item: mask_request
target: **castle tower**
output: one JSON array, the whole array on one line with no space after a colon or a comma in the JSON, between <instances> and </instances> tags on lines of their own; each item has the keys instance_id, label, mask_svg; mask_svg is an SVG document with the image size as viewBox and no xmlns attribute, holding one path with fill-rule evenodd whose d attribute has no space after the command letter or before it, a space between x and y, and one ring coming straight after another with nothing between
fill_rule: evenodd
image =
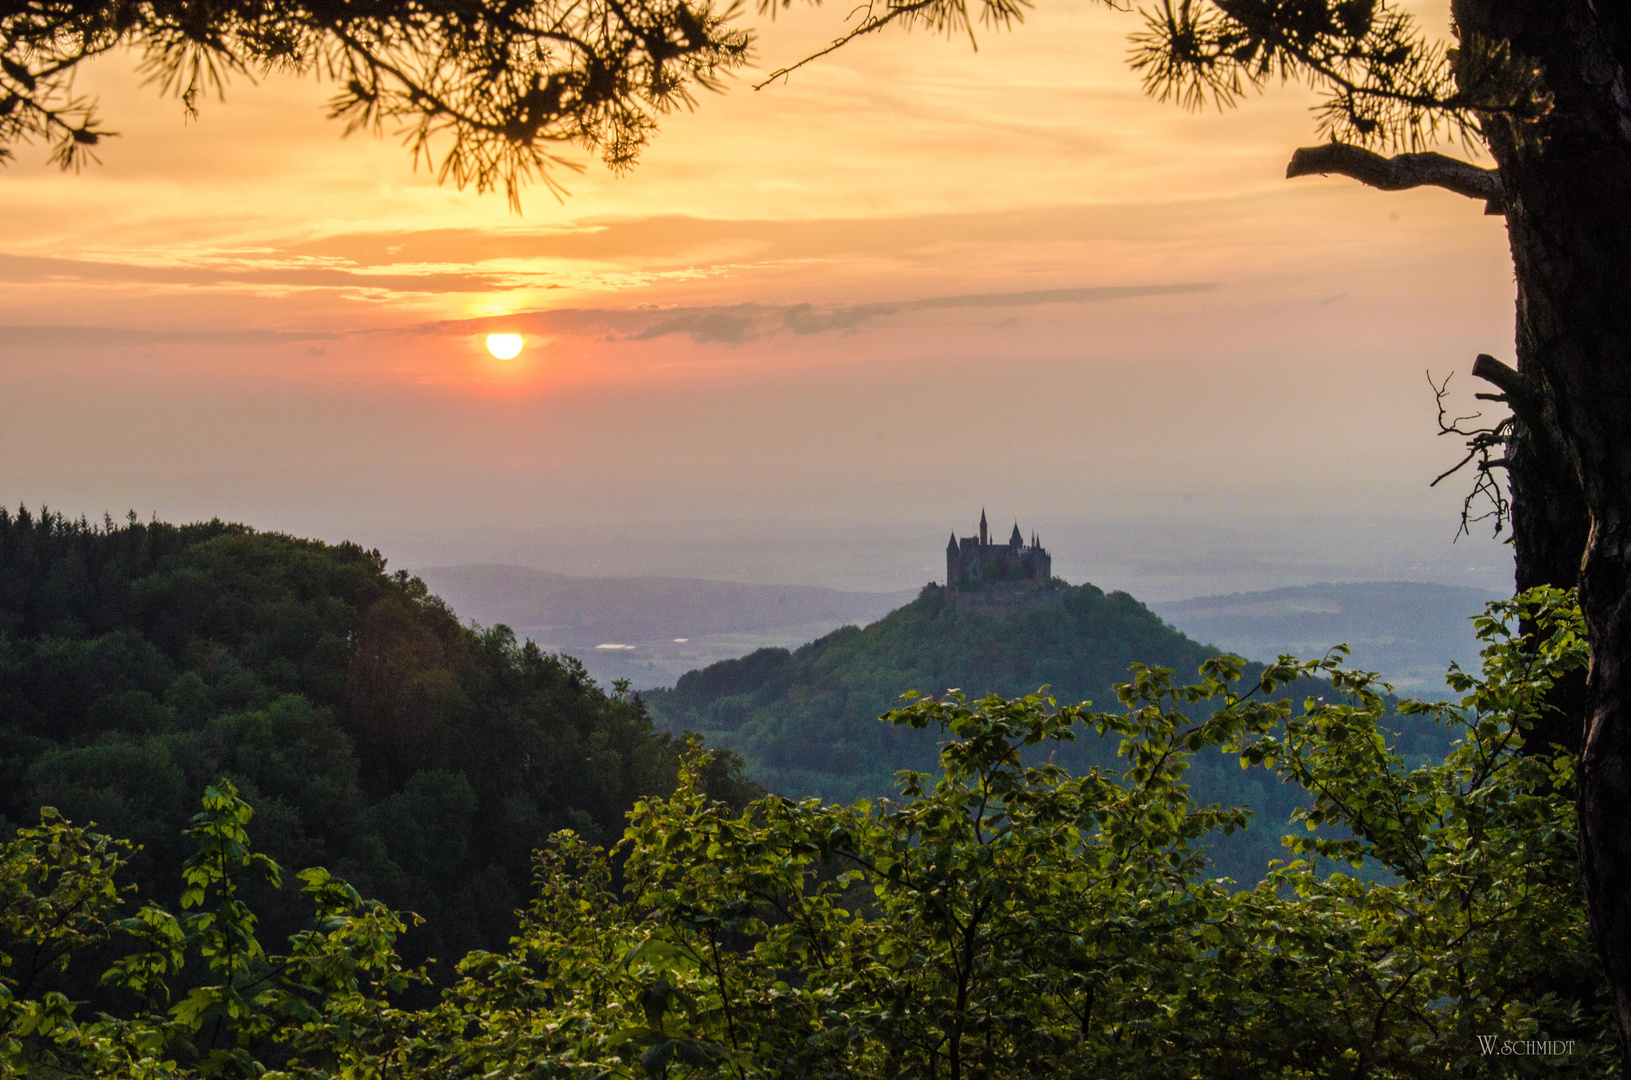
<instances>
[{"instance_id":1,"label":"castle tower","mask_svg":"<svg viewBox=\"0 0 1631 1080\"><path fill-rule=\"evenodd\" d=\"M1024 542L1016 521L1008 544L1011 548L1018 549L1023 547Z\"/></svg>"},{"instance_id":2,"label":"castle tower","mask_svg":"<svg viewBox=\"0 0 1631 1080\"><path fill-rule=\"evenodd\" d=\"M980 546L983 548L988 545L988 533L986 515L982 507L979 529Z\"/></svg>"}]
</instances>

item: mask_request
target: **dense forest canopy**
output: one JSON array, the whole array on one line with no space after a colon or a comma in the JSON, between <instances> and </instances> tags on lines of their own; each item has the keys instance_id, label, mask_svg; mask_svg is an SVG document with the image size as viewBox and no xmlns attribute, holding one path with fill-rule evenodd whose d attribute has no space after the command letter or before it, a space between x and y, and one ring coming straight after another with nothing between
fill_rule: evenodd
<instances>
[{"instance_id":1,"label":"dense forest canopy","mask_svg":"<svg viewBox=\"0 0 1631 1080\"><path fill-rule=\"evenodd\" d=\"M0 845L0 1076L175 1079L403 1080L431 1077L599 1077L605 1080L975 1080L1217 1080L1406 1080L1418 1077L1605 1077L1617 1071L1612 997L1591 949L1575 862L1574 759L1525 747L1551 688L1585 660L1579 613L1564 593L1539 589L1482 620L1483 675L1451 673L1459 701L1407 709L1445 724L1456 744L1445 760L1411 767L1376 724L1389 710L1368 676L1325 662L1281 662L1247 678L1234 658L1210 658L1189 686L1162 669L1137 668L1108 712L1026 698L922 702L887 717L894 725L936 732L945 742L933 772L905 776L891 800L836 806L769 795L737 808L707 797L704 759L690 757L671 796L641 800L611 851L563 831L538 855L533 899L504 950L471 952L439 995L398 954L416 931L324 867L289 875L254 847L259 818L229 783L209 788L189 824L179 910L117 887L128 846L48 812ZM1186 781L1190 763L1202 752L1230 755L1308 793L1307 825L1339 827L1340 837L1299 830L1266 880L1244 891L1206 874L1206 838L1254 826L1238 807L1197 805ZM1080 738L1117 743L1111 763L1079 773L1028 759L1027 751ZM281 882L307 916L293 934L275 939L245 902ZM62 965L100 969L108 1007L96 1013L50 990ZM1323 693L1296 704L1275 693L1288 682L1322 684Z\"/></svg>"},{"instance_id":2,"label":"dense forest canopy","mask_svg":"<svg viewBox=\"0 0 1631 1080\"><path fill-rule=\"evenodd\" d=\"M502 946L527 895L531 854L552 832L567 827L605 844L621 834L624 815L638 799L673 789L681 750L669 735L656 733L639 697L596 687L576 661L518 643L505 627L473 631L404 571L390 574L378 552L265 533L217 521L183 526L137 521L98 524L0 509L0 822L7 830L36 821L42 804L140 845L127 867L147 896L169 897L188 849L182 831L204 786L227 779L257 807L257 846L288 866L326 865L373 895L427 919L409 947L413 955L456 957L472 948ZM750 793L723 758L712 774L718 795L741 800ZM266 897L272 927L287 932L292 897Z\"/></svg>"}]
</instances>

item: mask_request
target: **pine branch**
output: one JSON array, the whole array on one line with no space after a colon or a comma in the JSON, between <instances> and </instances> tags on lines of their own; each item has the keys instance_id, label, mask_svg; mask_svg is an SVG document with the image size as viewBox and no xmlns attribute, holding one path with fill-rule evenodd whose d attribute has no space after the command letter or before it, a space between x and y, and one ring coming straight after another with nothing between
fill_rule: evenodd
<instances>
[{"instance_id":1,"label":"pine branch","mask_svg":"<svg viewBox=\"0 0 1631 1080\"><path fill-rule=\"evenodd\" d=\"M1333 142L1321 146L1300 148L1293 153L1286 172L1288 178L1310 175L1343 175L1380 190L1394 191L1423 186L1436 186L1471 198L1485 200L1485 214L1499 215L1504 213L1504 194L1498 170L1484 168L1434 152L1406 153L1388 157L1351 144Z\"/></svg>"}]
</instances>

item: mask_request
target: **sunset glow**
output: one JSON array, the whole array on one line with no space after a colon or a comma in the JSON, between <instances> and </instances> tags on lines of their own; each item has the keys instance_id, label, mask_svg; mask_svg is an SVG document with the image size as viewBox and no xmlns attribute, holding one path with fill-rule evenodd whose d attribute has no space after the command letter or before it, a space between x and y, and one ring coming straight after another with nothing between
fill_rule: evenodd
<instances>
[{"instance_id":1,"label":"sunset glow","mask_svg":"<svg viewBox=\"0 0 1631 1080\"><path fill-rule=\"evenodd\" d=\"M1383 195L1341 178L1284 179L1289 152L1316 139L1306 89L1276 88L1230 112L1194 114L1145 98L1124 60L1131 21L1108 9L1043 5L1013 32L983 36L979 51L927 36L873 35L757 93L753 73L675 115L630 174L561 172L564 197L529 189L519 216L497 195L441 187L391 139L343 138L322 107L332 88L283 76L235 84L195 120L143 84L130 56L109 56L83 72L121 136L98 148L103 162L74 176L21 156L0 175L0 387L16 420L0 433L0 492L73 512L249 517L256 524L346 536L422 520L421 506L506 528L528 522L672 519L962 519L970 499L1009 498L1021 515L1302 514L1381 506L1425 517L1451 512L1460 495L1426 483L1447 465L1423 371L1465 370L1479 352L1510 349L1513 288L1503 226L1467 200L1432 188ZM831 40L833 24L813 12L763 24L759 64L768 71Z\"/></svg>"}]
</instances>

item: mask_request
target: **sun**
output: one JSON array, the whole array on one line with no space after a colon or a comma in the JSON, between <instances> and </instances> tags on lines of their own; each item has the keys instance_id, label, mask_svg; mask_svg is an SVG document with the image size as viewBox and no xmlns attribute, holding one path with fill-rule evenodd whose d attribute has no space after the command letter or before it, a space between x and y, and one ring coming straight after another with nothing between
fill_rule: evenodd
<instances>
[{"instance_id":1,"label":"sun","mask_svg":"<svg viewBox=\"0 0 1631 1080\"><path fill-rule=\"evenodd\" d=\"M489 352L495 357L502 360L509 360L514 358L521 352L524 342L520 334L491 334L486 337L486 346Z\"/></svg>"}]
</instances>

